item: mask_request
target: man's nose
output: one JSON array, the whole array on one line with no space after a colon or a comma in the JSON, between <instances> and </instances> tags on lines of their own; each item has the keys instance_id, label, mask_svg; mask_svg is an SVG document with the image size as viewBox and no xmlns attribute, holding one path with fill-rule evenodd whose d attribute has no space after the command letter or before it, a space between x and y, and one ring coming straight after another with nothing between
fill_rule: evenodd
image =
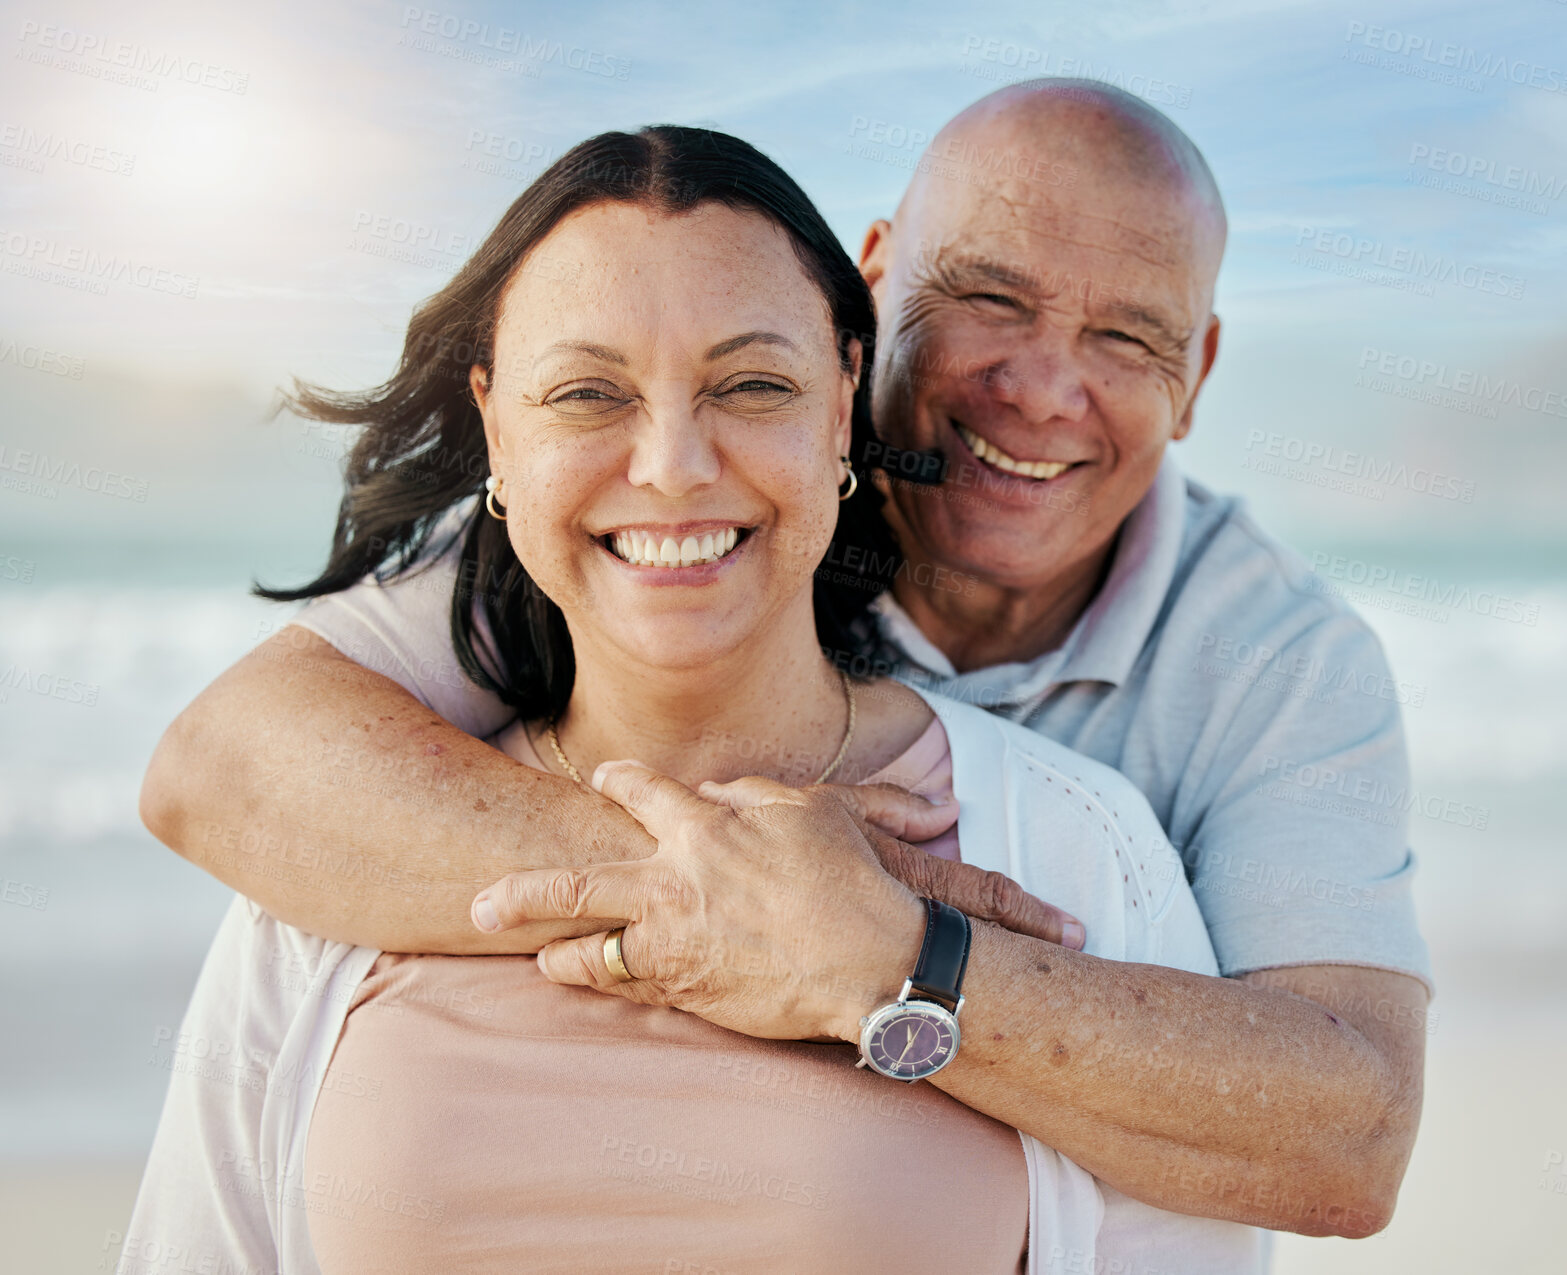
<instances>
[{"instance_id":1,"label":"man's nose","mask_svg":"<svg viewBox=\"0 0 1567 1275\"><path fill-rule=\"evenodd\" d=\"M721 468L719 454L709 431L697 417L690 404L667 401L649 402L635 428L628 479L635 486L652 488L666 496L677 498L717 481Z\"/></svg>"},{"instance_id":2,"label":"man's nose","mask_svg":"<svg viewBox=\"0 0 1567 1275\"><path fill-rule=\"evenodd\" d=\"M1069 334L1051 329L1022 339L986 369L987 386L993 398L1016 408L1027 421L1040 421L1055 419L1079 420L1086 414L1090 400L1086 371L1073 347Z\"/></svg>"}]
</instances>

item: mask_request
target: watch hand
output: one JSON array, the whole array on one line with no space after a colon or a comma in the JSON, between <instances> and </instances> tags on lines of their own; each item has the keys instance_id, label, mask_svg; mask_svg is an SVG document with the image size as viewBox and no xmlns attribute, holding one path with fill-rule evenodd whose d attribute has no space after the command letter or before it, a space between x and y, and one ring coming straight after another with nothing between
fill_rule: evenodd
<instances>
[{"instance_id":1,"label":"watch hand","mask_svg":"<svg viewBox=\"0 0 1567 1275\"><path fill-rule=\"evenodd\" d=\"M907 1030L907 1037L904 1049L897 1059L897 1063L901 1063L909 1050L912 1046L913 1038L913 1030L911 1025Z\"/></svg>"}]
</instances>

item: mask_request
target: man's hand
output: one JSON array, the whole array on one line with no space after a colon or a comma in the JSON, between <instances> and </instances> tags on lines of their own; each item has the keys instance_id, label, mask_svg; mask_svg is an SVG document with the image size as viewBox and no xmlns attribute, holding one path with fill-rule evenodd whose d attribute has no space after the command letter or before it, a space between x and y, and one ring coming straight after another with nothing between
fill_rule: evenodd
<instances>
[{"instance_id":1,"label":"man's hand","mask_svg":"<svg viewBox=\"0 0 1567 1275\"><path fill-rule=\"evenodd\" d=\"M991 921L1017 933L1080 950L1085 940L1084 928L1075 918L1030 894L1006 875L934 856L900 839L927 840L949 829L959 816L956 802L940 806L893 784L869 785L820 785L797 791L829 794L851 815L887 873L917 895L939 899L977 919ZM741 779L728 784L704 784L700 793L707 802L739 810L770 803L781 786L770 781ZM506 930L532 919L518 910L514 897L504 888L493 888L482 895L493 909L494 926L481 926L488 931ZM605 917L605 929L627 918Z\"/></svg>"},{"instance_id":2,"label":"man's hand","mask_svg":"<svg viewBox=\"0 0 1567 1275\"><path fill-rule=\"evenodd\" d=\"M926 840L946 830L957 819L957 805L937 806L895 785L823 785L856 817L886 871L918 894L945 902L974 918L994 922L1003 928L1081 951L1086 938L1084 926L1073 916L1033 896L1004 874L941 858L905 843L909 840Z\"/></svg>"},{"instance_id":3,"label":"man's hand","mask_svg":"<svg viewBox=\"0 0 1567 1275\"><path fill-rule=\"evenodd\" d=\"M658 851L643 860L514 873L491 889L520 917L554 922L620 917L626 927L621 952L634 980L618 981L607 968L602 934L556 941L540 949L538 969L553 981L586 986L639 1003L670 1006L755 1038L852 1041L861 1016L894 996L917 957L925 926L924 909L913 892L886 873L842 804L819 790L801 790L760 778L702 785L698 795L674 779L630 760L599 765L593 786L631 814L658 842ZM739 785L747 790L746 799L719 803L706 798Z\"/></svg>"}]
</instances>

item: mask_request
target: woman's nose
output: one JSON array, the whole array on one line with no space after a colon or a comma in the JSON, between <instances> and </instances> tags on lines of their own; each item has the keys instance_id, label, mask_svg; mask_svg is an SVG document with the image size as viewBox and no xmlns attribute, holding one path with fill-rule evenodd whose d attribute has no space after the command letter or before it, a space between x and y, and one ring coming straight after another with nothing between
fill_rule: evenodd
<instances>
[{"instance_id":1,"label":"woman's nose","mask_svg":"<svg viewBox=\"0 0 1567 1275\"><path fill-rule=\"evenodd\" d=\"M664 495L677 498L717 481L720 471L720 459L709 430L700 422L688 403L650 402L635 430L628 479L635 486L652 487Z\"/></svg>"}]
</instances>

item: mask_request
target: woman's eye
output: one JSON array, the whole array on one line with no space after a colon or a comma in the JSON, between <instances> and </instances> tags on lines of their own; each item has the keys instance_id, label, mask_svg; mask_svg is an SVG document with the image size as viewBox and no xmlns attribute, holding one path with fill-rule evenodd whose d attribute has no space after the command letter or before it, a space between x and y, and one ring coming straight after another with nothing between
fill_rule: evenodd
<instances>
[{"instance_id":1,"label":"woman's eye","mask_svg":"<svg viewBox=\"0 0 1567 1275\"><path fill-rule=\"evenodd\" d=\"M577 386L558 394L549 400L549 406L571 410L577 407L599 409L613 407L625 401L623 396L610 389L591 386Z\"/></svg>"},{"instance_id":2,"label":"woman's eye","mask_svg":"<svg viewBox=\"0 0 1567 1275\"><path fill-rule=\"evenodd\" d=\"M789 387L777 383L755 379L749 379L740 382L730 387L724 393L743 393L749 395L767 395L786 394L791 392Z\"/></svg>"},{"instance_id":3,"label":"woman's eye","mask_svg":"<svg viewBox=\"0 0 1567 1275\"><path fill-rule=\"evenodd\" d=\"M981 293L983 294L970 294L964 297L964 300L984 302L1013 309L1017 309L1017 303L1014 298L1001 294Z\"/></svg>"}]
</instances>

